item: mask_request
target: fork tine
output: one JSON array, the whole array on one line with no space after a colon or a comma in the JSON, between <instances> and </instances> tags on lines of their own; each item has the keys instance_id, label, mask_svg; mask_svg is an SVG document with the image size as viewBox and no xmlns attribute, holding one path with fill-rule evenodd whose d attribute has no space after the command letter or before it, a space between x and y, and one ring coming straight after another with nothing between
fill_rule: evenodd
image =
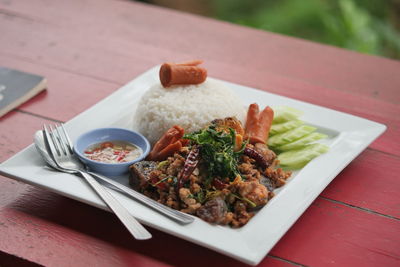
<instances>
[{"instance_id":1,"label":"fork tine","mask_svg":"<svg viewBox=\"0 0 400 267\"><path fill-rule=\"evenodd\" d=\"M55 124L55 128L54 132L55 136L59 142L60 143L58 143L64 153L64 155L68 155L67 156L71 155L70 151L67 144L66 143L65 139L62 133L61 126L60 124Z\"/></svg>"},{"instance_id":2,"label":"fork tine","mask_svg":"<svg viewBox=\"0 0 400 267\"><path fill-rule=\"evenodd\" d=\"M66 145L68 148L71 154L73 154L74 153L73 148L73 144L66 131L64 127L64 124L63 123L59 124L61 125L62 132L64 137L65 142L66 140Z\"/></svg>"},{"instance_id":3,"label":"fork tine","mask_svg":"<svg viewBox=\"0 0 400 267\"><path fill-rule=\"evenodd\" d=\"M47 127L45 123L43 126L43 134L45 145L48 147L49 151L48 151L50 155L56 163L56 155L58 155L58 154L53 141L52 140L48 127Z\"/></svg>"},{"instance_id":4,"label":"fork tine","mask_svg":"<svg viewBox=\"0 0 400 267\"><path fill-rule=\"evenodd\" d=\"M61 156L62 155L62 151L60 145L59 146L59 141L55 135L55 131L53 125L49 124L51 125L48 125L49 131L50 136L52 141L53 141L54 146L56 149L58 156Z\"/></svg>"}]
</instances>

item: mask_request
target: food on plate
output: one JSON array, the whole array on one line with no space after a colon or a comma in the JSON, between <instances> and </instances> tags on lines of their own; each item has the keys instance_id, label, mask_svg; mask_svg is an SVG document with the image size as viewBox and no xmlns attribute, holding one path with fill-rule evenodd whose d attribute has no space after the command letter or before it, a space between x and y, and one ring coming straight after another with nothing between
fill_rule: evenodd
<instances>
[{"instance_id":1,"label":"food on plate","mask_svg":"<svg viewBox=\"0 0 400 267\"><path fill-rule=\"evenodd\" d=\"M161 66L159 75L161 84L166 88L175 85L195 84L199 84L205 81L207 77L207 69L197 66L204 62L201 60L195 60L182 63L165 63Z\"/></svg>"},{"instance_id":2,"label":"food on plate","mask_svg":"<svg viewBox=\"0 0 400 267\"><path fill-rule=\"evenodd\" d=\"M272 135L285 132L291 130L300 126L304 124L304 122L300 120L291 120L289 121L275 124L273 123L270 130L269 134Z\"/></svg>"},{"instance_id":3,"label":"food on plate","mask_svg":"<svg viewBox=\"0 0 400 267\"><path fill-rule=\"evenodd\" d=\"M279 154L278 159L282 167L286 167L292 169L299 169L305 166L309 162L313 159L328 151L330 149L325 145L317 143L307 145L300 149L294 150L290 150Z\"/></svg>"},{"instance_id":4,"label":"food on plate","mask_svg":"<svg viewBox=\"0 0 400 267\"><path fill-rule=\"evenodd\" d=\"M322 133L316 132L317 128L307 125L305 125L303 121L299 120L299 116L303 113L291 107L285 107L283 106L274 108L275 115L269 134L268 146L278 155L278 159L282 168L295 170L304 167L308 162L329 150L329 147L323 144L315 143L316 141L329 137Z\"/></svg>"},{"instance_id":5,"label":"food on plate","mask_svg":"<svg viewBox=\"0 0 400 267\"><path fill-rule=\"evenodd\" d=\"M267 142L270 129L274 115L273 111L268 105L260 114L258 104L255 103L250 105L247 115L246 126L246 138L248 138L250 143L254 144L257 143L263 143L263 144Z\"/></svg>"},{"instance_id":6,"label":"food on plate","mask_svg":"<svg viewBox=\"0 0 400 267\"><path fill-rule=\"evenodd\" d=\"M305 125L301 125L301 126L285 132L271 136L268 141L268 145L272 147L279 147L285 145L286 145L312 133L316 130L316 128L311 126Z\"/></svg>"},{"instance_id":7,"label":"food on plate","mask_svg":"<svg viewBox=\"0 0 400 267\"><path fill-rule=\"evenodd\" d=\"M277 150L282 151L286 151L300 149L306 147L307 145L316 141L327 137L327 135L317 132L313 132L311 133L306 135L290 143L285 144L278 147L277 146Z\"/></svg>"},{"instance_id":8,"label":"food on plate","mask_svg":"<svg viewBox=\"0 0 400 267\"><path fill-rule=\"evenodd\" d=\"M129 142L116 140L117 141L109 141L95 144L88 147L84 152L84 156L89 159L100 162L107 163L119 163L128 162L133 160L139 157L143 153L142 149L135 145Z\"/></svg>"},{"instance_id":9,"label":"food on plate","mask_svg":"<svg viewBox=\"0 0 400 267\"><path fill-rule=\"evenodd\" d=\"M256 210L265 205L274 195L274 189L284 185L291 173L276 167L277 162L275 153L268 148L264 141L260 142L250 142L250 136L265 137L265 129L251 125L243 129L242 123L234 117L228 117L223 119L216 119L200 130L182 133L182 128L178 126L170 127L154 146L152 151L146 161L136 163L131 166L130 184L137 190L154 199L172 208L195 215L208 222L216 224L229 225L233 227L240 227L246 224L254 215ZM263 112L254 117L269 129L272 122L271 111ZM174 153L172 154L163 152L169 147L173 147ZM258 109L258 104L252 104L250 113ZM268 116L267 120L262 116Z\"/></svg>"},{"instance_id":10,"label":"food on plate","mask_svg":"<svg viewBox=\"0 0 400 267\"><path fill-rule=\"evenodd\" d=\"M186 142L182 138L184 134L184 130L182 127L178 126L174 126L168 130L155 145L152 150L148 156L149 161L150 160L157 161L157 160L165 158L169 156L172 156L175 152L179 151Z\"/></svg>"},{"instance_id":11,"label":"food on plate","mask_svg":"<svg viewBox=\"0 0 400 267\"><path fill-rule=\"evenodd\" d=\"M165 62L160 69L160 82L151 87L141 100L135 114L135 127L154 144L151 152L144 161L134 163L130 167L130 184L137 190L167 206L197 216L210 223L240 227L246 224L259 208L263 207L274 195L274 190L284 185L292 173L281 168L301 168L311 160L326 151L327 146L312 143L327 136L317 132L315 127L306 125L299 119L301 112L289 107L280 107L273 109L268 106L261 110L256 103L251 104L246 111L239 98L228 88L218 81L206 78L207 74L206 70L197 66L203 61L192 61L178 64Z\"/></svg>"},{"instance_id":12,"label":"food on plate","mask_svg":"<svg viewBox=\"0 0 400 267\"><path fill-rule=\"evenodd\" d=\"M133 127L145 136L153 144L170 128L175 125L179 125L187 132L191 132L196 131L204 127L211 121L217 118L235 117L243 124L245 120L246 113L246 109L240 98L228 87L221 82L213 79L208 78L200 84L195 84L173 85L165 89L159 81L152 86L143 96L140 100L134 116Z\"/></svg>"},{"instance_id":13,"label":"food on plate","mask_svg":"<svg viewBox=\"0 0 400 267\"><path fill-rule=\"evenodd\" d=\"M274 115L273 124L276 124L298 119L303 113L300 111L291 107L285 106L279 106L274 108Z\"/></svg>"}]
</instances>

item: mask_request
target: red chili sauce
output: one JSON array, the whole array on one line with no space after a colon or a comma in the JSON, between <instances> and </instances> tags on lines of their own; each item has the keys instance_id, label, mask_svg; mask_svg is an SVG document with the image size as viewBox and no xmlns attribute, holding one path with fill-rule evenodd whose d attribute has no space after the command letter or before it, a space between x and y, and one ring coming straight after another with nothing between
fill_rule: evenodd
<instances>
[{"instance_id":1,"label":"red chili sauce","mask_svg":"<svg viewBox=\"0 0 400 267\"><path fill-rule=\"evenodd\" d=\"M106 142L99 143L89 146L84 152L84 156L92 160L93 160L105 163L119 163L128 162L133 160L139 157L143 153L141 148L135 145L128 142L122 141L108 141Z\"/></svg>"}]
</instances>

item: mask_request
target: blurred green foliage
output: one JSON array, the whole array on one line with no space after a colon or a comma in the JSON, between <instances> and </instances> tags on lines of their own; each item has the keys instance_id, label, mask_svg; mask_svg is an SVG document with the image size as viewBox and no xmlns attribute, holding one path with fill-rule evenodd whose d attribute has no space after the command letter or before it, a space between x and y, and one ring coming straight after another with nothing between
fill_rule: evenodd
<instances>
[{"instance_id":1,"label":"blurred green foliage","mask_svg":"<svg viewBox=\"0 0 400 267\"><path fill-rule=\"evenodd\" d=\"M395 25L399 26L400 0L282 0L218 0L210 2L214 18L274 32L298 37L349 49L364 53L380 55L400 59L400 34Z\"/></svg>"}]
</instances>

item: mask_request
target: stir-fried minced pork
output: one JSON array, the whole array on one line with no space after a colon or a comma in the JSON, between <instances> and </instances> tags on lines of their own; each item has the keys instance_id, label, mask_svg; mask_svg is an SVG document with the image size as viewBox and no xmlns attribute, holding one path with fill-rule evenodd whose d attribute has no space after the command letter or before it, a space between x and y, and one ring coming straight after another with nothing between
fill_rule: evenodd
<instances>
[{"instance_id":1,"label":"stir-fried minced pork","mask_svg":"<svg viewBox=\"0 0 400 267\"><path fill-rule=\"evenodd\" d=\"M201 204L196 201L193 197L191 193L190 189L184 188L180 188L179 191L179 196L182 201L187 207L181 210L182 211L190 214L194 214L195 213L197 209L201 207Z\"/></svg>"},{"instance_id":2,"label":"stir-fried minced pork","mask_svg":"<svg viewBox=\"0 0 400 267\"><path fill-rule=\"evenodd\" d=\"M264 174L268 177L275 183L275 187L280 187L286 183L286 179L287 179L290 177L291 173L283 170L280 168L272 168L270 167L265 170Z\"/></svg>"},{"instance_id":3,"label":"stir-fried minced pork","mask_svg":"<svg viewBox=\"0 0 400 267\"><path fill-rule=\"evenodd\" d=\"M257 206L265 205L267 203L268 199L268 191L266 187L262 184L259 183L259 181L254 180L252 181L246 181L238 183L237 188L239 193L242 197L246 198Z\"/></svg>"},{"instance_id":4,"label":"stir-fried minced pork","mask_svg":"<svg viewBox=\"0 0 400 267\"><path fill-rule=\"evenodd\" d=\"M254 145L244 142L239 146L239 150L234 149L236 138L235 139L236 130L232 126L240 130L240 123L233 118L215 121L218 125L209 127L202 131L186 135L187 140L181 148L171 156L162 161L157 162L151 161L144 161L136 163L131 166L131 179L130 184L137 190L165 205L183 212L195 215L210 223L240 227L246 224L254 215L256 210L266 204L274 195L273 190L283 185L291 173L275 167L277 163L275 154L264 144L258 143ZM243 152L245 148L255 151L247 154ZM256 159L251 156L256 153Z\"/></svg>"}]
</instances>

